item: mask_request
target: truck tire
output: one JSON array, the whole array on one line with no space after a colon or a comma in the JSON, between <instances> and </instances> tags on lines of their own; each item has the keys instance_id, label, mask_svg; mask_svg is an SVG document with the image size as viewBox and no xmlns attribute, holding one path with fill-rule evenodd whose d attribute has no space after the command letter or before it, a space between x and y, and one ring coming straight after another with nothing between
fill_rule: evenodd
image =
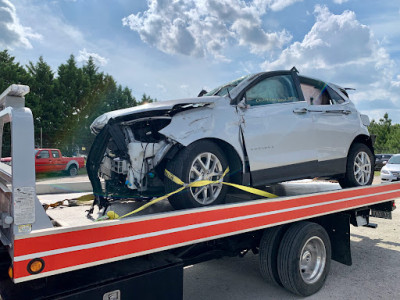
<instances>
[{"instance_id":1,"label":"truck tire","mask_svg":"<svg viewBox=\"0 0 400 300\"><path fill-rule=\"evenodd\" d=\"M283 225L281 226L277 226L270 228L265 229L262 236L259 247L259 263L260 271L261 275L265 281L271 284L282 286L279 276L278 272L277 259L279 247L283 236L287 227Z\"/></svg>"},{"instance_id":2,"label":"truck tire","mask_svg":"<svg viewBox=\"0 0 400 300\"><path fill-rule=\"evenodd\" d=\"M182 180L183 182L188 183L199 180L217 180L221 178L228 165L227 159L220 148L214 142L203 140L194 143L183 149L167 164L167 170ZM187 188L179 193L173 195L168 198L171 205L176 209L180 209L209 206L224 203L228 186L221 184L215 184L204 187L197 187ZM167 194L181 187L168 178L165 178L164 183ZM229 182L229 173L222 179Z\"/></svg>"},{"instance_id":3,"label":"truck tire","mask_svg":"<svg viewBox=\"0 0 400 300\"><path fill-rule=\"evenodd\" d=\"M320 290L326 279L330 268L331 256L331 246L329 236L323 227L315 223L307 222L299 222L290 226L284 235L281 242L278 255L278 269L279 277L283 286L288 290L298 295L304 296L308 296L313 294Z\"/></svg>"},{"instance_id":4,"label":"truck tire","mask_svg":"<svg viewBox=\"0 0 400 300\"><path fill-rule=\"evenodd\" d=\"M342 188L354 187L361 186L371 185L373 180L374 174L374 156L371 150L367 145L360 143L356 143L351 146L348 154L346 168L346 173L343 179L339 179L339 183Z\"/></svg>"},{"instance_id":5,"label":"truck tire","mask_svg":"<svg viewBox=\"0 0 400 300\"><path fill-rule=\"evenodd\" d=\"M69 176L73 177L76 176L77 176L78 172L78 167L77 169L76 165L72 165L68 168L68 172Z\"/></svg>"}]
</instances>

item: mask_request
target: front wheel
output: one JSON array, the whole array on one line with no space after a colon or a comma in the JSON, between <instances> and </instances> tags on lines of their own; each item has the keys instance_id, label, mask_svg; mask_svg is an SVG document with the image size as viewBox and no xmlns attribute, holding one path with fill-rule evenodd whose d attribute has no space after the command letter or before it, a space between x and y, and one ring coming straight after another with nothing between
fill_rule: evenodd
<instances>
[{"instance_id":1,"label":"front wheel","mask_svg":"<svg viewBox=\"0 0 400 300\"><path fill-rule=\"evenodd\" d=\"M374 157L372 152L370 148L364 144L360 143L357 143L351 146L347 159L346 173L344 178L340 179L339 182L342 188L362 186L371 185L373 180L374 174Z\"/></svg>"},{"instance_id":2,"label":"front wheel","mask_svg":"<svg viewBox=\"0 0 400 300\"><path fill-rule=\"evenodd\" d=\"M167 164L167 169L173 174L180 178L183 182L188 183L201 180L206 180L217 181L221 179L224 172L228 166L227 160L221 149L214 143L210 141L198 141L181 150L175 158ZM206 206L219 204L224 202L227 190L227 186L220 183L215 183L208 186L187 188L181 192L169 197L170 204L176 209L180 209ZM166 192L171 192L181 187L170 180L166 177L165 182ZM225 174L223 181L229 181L229 174Z\"/></svg>"}]
</instances>

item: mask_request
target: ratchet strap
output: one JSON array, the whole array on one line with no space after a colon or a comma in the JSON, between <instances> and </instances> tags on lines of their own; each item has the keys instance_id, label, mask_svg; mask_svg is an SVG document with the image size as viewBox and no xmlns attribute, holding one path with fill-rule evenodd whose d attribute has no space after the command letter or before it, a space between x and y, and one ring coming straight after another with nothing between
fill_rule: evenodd
<instances>
[{"instance_id":1,"label":"ratchet strap","mask_svg":"<svg viewBox=\"0 0 400 300\"><path fill-rule=\"evenodd\" d=\"M221 184L231 186L238 189L263 197L268 198L272 198L279 197L275 195L262 190L250 187L232 183L224 182L223 179L229 171L229 167L227 167L220 179L214 181L212 180L200 180L189 183L185 183L179 178L166 169L164 173L166 177L181 187L176 190L165 195L152 200L144 205L124 215L120 216L111 211L107 214L110 219L121 219L141 211L146 208L175 194L178 193L187 188L200 187L204 187L213 184Z\"/></svg>"}]
</instances>

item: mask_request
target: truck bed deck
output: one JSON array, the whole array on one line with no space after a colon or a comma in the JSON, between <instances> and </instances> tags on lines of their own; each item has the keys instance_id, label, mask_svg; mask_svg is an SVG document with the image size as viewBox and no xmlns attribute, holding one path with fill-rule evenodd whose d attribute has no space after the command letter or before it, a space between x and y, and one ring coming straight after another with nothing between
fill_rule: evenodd
<instances>
[{"instance_id":1,"label":"truck bed deck","mask_svg":"<svg viewBox=\"0 0 400 300\"><path fill-rule=\"evenodd\" d=\"M91 201L74 206L59 206L47 209L47 215L60 226L64 227L79 226L93 224L97 218L101 217L102 213L96 208L91 218L87 218L87 211L90 207ZM325 181L304 180L287 182L265 187L265 190L281 197L295 196L329 191L340 190L339 184ZM124 200L123 201L113 202L109 209L121 216L134 210L148 202L144 201ZM70 199L76 199L89 193L82 192L80 193L62 193L37 195L42 204L49 204ZM133 215L126 218L134 218L140 216L170 212L174 210L167 200L163 200ZM245 202L251 200L256 200L261 197L244 192L234 190L227 194L226 204L231 204ZM62 191L62 184L58 184L58 188Z\"/></svg>"}]
</instances>

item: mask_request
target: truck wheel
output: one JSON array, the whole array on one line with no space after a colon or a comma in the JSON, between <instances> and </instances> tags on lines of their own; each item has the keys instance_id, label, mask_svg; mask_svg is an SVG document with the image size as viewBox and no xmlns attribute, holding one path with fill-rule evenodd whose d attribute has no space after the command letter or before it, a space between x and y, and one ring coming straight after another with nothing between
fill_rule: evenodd
<instances>
[{"instance_id":1,"label":"truck wheel","mask_svg":"<svg viewBox=\"0 0 400 300\"><path fill-rule=\"evenodd\" d=\"M286 226L276 226L271 228L265 229L262 237L260 242L259 251L260 251L259 258L259 262L260 272L263 279L269 283L276 285L282 285L279 277L277 264L277 260L278 252L281 241L286 229Z\"/></svg>"},{"instance_id":2,"label":"truck wheel","mask_svg":"<svg viewBox=\"0 0 400 300\"><path fill-rule=\"evenodd\" d=\"M356 143L351 146L347 159L346 172L345 177L339 180L339 183L342 188L362 186L371 185L373 180L374 172L374 157L369 147L364 144L360 143Z\"/></svg>"},{"instance_id":3,"label":"truck wheel","mask_svg":"<svg viewBox=\"0 0 400 300\"><path fill-rule=\"evenodd\" d=\"M279 277L283 286L290 291L301 296L308 296L313 294L320 290L324 283L329 272L331 259L331 248L329 236L323 227L315 223L307 222L294 223L288 230L287 230L282 239L279 250L278 257L278 269Z\"/></svg>"},{"instance_id":4,"label":"truck wheel","mask_svg":"<svg viewBox=\"0 0 400 300\"><path fill-rule=\"evenodd\" d=\"M71 165L68 170L68 174L72 177L76 176L78 174L78 170L76 166L75 165Z\"/></svg>"},{"instance_id":5,"label":"truck wheel","mask_svg":"<svg viewBox=\"0 0 400 300\"><path fill-rule=\"evenodd\" d=\"M181 150L176 157L167 164L167 169L173 174L179 178L185 183L189 183L200 180L210 180L215 181L220 179L228 166L228 163L221 149L214 143L210 141L198 141ZM227 192L227 186L218 183L206 186L187 188L181 192L169 197L169 201L175 209L179 209L208 206L223 203ZM165 177L165 184L166 192L171 192L181 187L169 179ZM229 182L229 173L222 179Z\"/></svg>"}]
</instances>

